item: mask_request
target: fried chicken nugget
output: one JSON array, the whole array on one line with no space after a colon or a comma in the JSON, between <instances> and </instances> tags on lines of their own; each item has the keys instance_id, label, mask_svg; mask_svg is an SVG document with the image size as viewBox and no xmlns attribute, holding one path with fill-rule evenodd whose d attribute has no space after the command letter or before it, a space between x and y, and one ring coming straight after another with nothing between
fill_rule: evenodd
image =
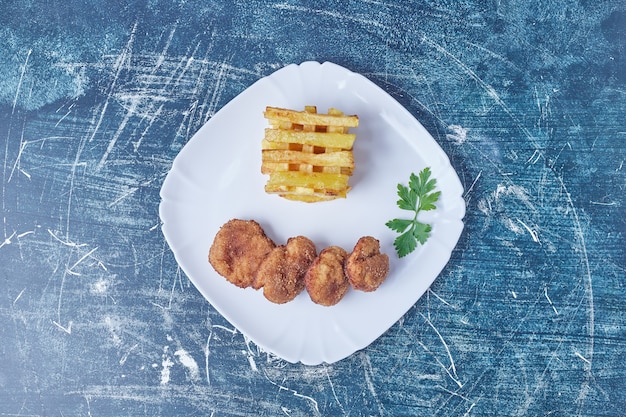
<instances>
[{"instance_id":1,"label":"fried chicken nugget","mask_svg":"<svg viewBox=\"0 0 626 417\"><path fill-rule=\"evenodd\" d=\"M387 254L380 253L380 244L378 240L370 236L364 236L358 240L352 252L347 258L345 264L345 272L351 285L354 289L369 292L376 290L388 276L389 270L389 259Z\"/></svg>"},{"instance_id":2,"label":"fried chicken nugget","mask_svg":"<svg viewBox=\"0 0 626 417\"><path fill-rule=\"evenodd\" d=\"M260 264L267 255L276 245L265 233L261 226L256 221L250 220L232 219L223 225L218 232L210 249L208 259L216 272L238 287L245 288L253 284L256 272Z\"/></svg>"},{"instance_id":3,"label":"fried chicken nugget","mask_svg":"<svg viewBox=\"0 0 626 417\"><path fill-rule=\"evenodd\" d=\"M305 286L311 299L314 303L326 306L331 306L337 304L346 294L350 286L349 282L344 272L343 264L348 254L344 249L336 246L333 246L323 249L311 265L305 276Z\"/></svg>"},{"instance_id":4,"label":"fried chicken nugget","mask_svg":"<svg viewBox=\"0 0 626 417\"><path fill-rule=\"evenodd\" d=\"M277 246L265 258L257 271L254 285L257 289L263 286L263 294L271 302L281 304L291 301L305 289L304 276L317 254L315 244L309 239L303 236L288 238L286 245Z\"/></svg>"}]
</instances>

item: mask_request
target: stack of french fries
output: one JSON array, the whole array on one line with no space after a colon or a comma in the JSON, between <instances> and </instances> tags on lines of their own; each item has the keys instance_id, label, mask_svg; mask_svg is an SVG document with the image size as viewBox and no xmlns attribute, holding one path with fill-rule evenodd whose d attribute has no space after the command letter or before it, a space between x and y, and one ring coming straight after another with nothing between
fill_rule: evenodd
<instances>
[{"instance_id":1,"label":"stack of french fries","mask_svg":"<svg viewBox=\"0 0 626 417\"><path fill-rule=\"evenodd\" d=\"M356 115L346 115L341 111L333 108L329 109L328 114L318 114L315 106L306 106L304 112L273 107L267 107L264 115L271 126L265 130L265 136L262 142L262 162L261 173L270 175L265 187L266 193L277 194L287 199L306 202L326 201L338 198L345 198L350 188L347 181L354 171L353 145L356 135L349 132L349 128L358 126L359 120Z\"/></svg>"}]
</instances>

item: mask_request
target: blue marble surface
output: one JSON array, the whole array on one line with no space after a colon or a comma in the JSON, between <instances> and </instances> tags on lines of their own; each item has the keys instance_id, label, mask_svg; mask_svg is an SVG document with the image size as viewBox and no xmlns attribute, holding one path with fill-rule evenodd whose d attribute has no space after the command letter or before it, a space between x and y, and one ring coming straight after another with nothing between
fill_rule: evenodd
<instances>
[{"instance_id":1,"label":"blue marble surface","mask_svg":"<svg viewBox=\"0 0 626 417\"><path fill-rule=\"evenodd\" d=\"M626 6L623 1L316 1L28 1L0 1L0 202L0 416L322 416L626 416L626 257L625 253L626 123ZM369 347L337 363L311 367L287 363L255 346L212 308L179 269L161 233L158 212L160 186L175 157L192 135L218 110L255 81L288 64L310 60L331 61L365 75L397 99L423 123L447 153L465 188L466 227L449 263L428 292L395 325Z\"/></svg>"}]
</instances>

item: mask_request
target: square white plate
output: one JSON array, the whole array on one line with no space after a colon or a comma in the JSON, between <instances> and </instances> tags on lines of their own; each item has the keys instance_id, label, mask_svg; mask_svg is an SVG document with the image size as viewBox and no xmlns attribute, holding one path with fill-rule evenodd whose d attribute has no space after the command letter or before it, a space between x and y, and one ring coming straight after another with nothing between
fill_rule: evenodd
<instances>
[{"instance_id":1,"label":"square white plate","mask_svg":"<svg viewBox=\"0 0 626 417\"><path fill-rule=\"evenodd\" d=\"M366 78L333 63L306 62L299 65L289 65L256 82L220 110L197 132L176 157L162 187L159 211L164 235L180 266L202 295L232 324L261 348L288 361L313 365L338 361L367 346L394 324L426 291L446 264L462 232L465 203L462 197L463 188L445 153L417 120L393 98ZM376 292L367 293L351 290L339 304L330 308L313 304L305 290L294 301L281 305L272 304L264 298L261 291L236 287L217 274L208 263L207 256L215 234L222 225L232 218L257 220L276 244L284 244L289 237L303 235L313 239L319 251L330 245L340 246L350 252L360 236L372 235L381 241L381 250L390 256L390 275ZM294 202L263 192L267 176L260 174L261 143L267 123L262 113L267 105L301 110L307 105L314 105L324 114L330 106L359 116L360 127L350 130L358 135L354 147L355 169L350 181L352 188L347 198L321 203ZM400 260L392 244L397 235L384 224L394 217L411 218L411 213L397 208L397 183L408 184L409 175L426 167L430 167L441 194L436 210L424 213L422 220L432 224L431 238L413 253Z\"/></svg>"}]
</instances>

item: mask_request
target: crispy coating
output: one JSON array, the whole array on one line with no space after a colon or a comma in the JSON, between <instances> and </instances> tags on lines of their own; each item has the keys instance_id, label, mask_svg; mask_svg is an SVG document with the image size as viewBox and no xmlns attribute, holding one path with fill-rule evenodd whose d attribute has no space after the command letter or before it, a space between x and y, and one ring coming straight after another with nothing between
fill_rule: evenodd
<instances>
[{"instance_id":1,"label":"crispy coating","mask_svg":"<svg viewBox=\"0 0 626 417\"><path fill-rule=\"evenodd\" d=\"M216 272L238 287L245 288L253 284L256 271L263 260L276 245L265 233L261 227L256 221L248 220L232 219L223 225L218 232L210 249L208 259Z\"/></svg>"},{"instance_id":2,"label":"crispy coating","mask_svg":"<svg viewBox=\"0 0 626 417\"><path fill-rule=\"evenodd\" d=\"M355 289L370 292L376 290L388 276L389 270L389 259L387 254L380 253L380 245L378 240L370 236L365 236L359 239L352 252L345 261L345 272L351 285Z\"/></svg>"},{"instance_id":3,"label":"crispy coating","mask_svg":"<svg viewBox=\"0 0 626 417\"><path fill-rule=\"evenodd\" d=\"M305 289L304 276L317 254L315 244L309 239L303 236L298 236L288 239L286 245L278 246L271 251L262 262L257 272L254 285L257 289L263 286L263 293L266 298L273 303L282 304L292 300Z\"/></svg>"},{"instance_id":4,"label":"crispy coating","mask_svg":"<svg viewBox=\"0 0 626 417\"><path fill-rule=\"evenodd\" d=\"M321 251L318 257L314 260L305 276L305 285L311 299L315 303L325 306L331 306L337 304L346 294L350 286L349 282L344 272L343 264L348 254L344 249L336 246L331 246Z\"/></svg>"}]
</instances>

